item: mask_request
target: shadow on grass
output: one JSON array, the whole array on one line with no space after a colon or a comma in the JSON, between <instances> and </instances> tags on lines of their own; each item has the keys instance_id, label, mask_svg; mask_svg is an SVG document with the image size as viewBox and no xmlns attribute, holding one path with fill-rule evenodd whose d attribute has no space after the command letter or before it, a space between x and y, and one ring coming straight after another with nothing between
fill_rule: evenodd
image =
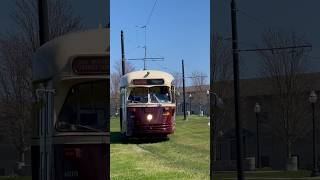
<instances>
[{"instance_id":1,"label":"shadow on grass","mask_svg":"<svg viewBox=\"0 0 320 180\"><path fill-rule=\"evenodd\" d=\"M155 135L153 136L149 135L143 136L138 136L127 138L129 137L125 137L119 132L111 132L110 141L111 144L147 144L163 142L167 141L170 139L166 136L159 136Z\"/></svg>"}]
</instances>

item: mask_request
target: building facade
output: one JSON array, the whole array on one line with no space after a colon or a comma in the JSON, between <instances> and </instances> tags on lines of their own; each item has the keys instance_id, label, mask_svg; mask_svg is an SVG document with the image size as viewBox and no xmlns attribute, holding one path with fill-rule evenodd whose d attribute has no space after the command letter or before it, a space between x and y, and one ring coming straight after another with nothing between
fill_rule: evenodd
<instances>
[{"instance_id":1,"label":"building facade","mask_svg":"<svg viewBox=\"0 0 320 180\"><path fill-rule=\"evenodd\" d=\"M312 145L312 109L308 97L313 89L320 97L320 73L314 73L312 74L303 74L303 78L305 83L304 88L296 94L295 108L290 108L292 112L288 112L288 122L282 122L280 116L286 113L282 113L278 94L273 90L269 80L265 79L244 79L240 80L240 117L243 129L243 156L247 159L253 159L257 163L257 121L259 122L260 128L259 139L260 141L261 167L269 167L273 169L286 169L288 149L291 149L291 156L297 157L298 169L312 169L313 162ZM234 166L236 159L236 142L234 124L233 81L216 82L214 92L224 100L225 116L221 117L216 113L216 118L221 118L218 136L215 144L216 170L234 170L236 166ZM186 107L187 111L191 111L191 114L200 115L202 110L204 115L209 115L209 98L207 94L208 85L203 87L201 91L196 87L186 87ZM315 105L316 134L318 138L316 142L317 148L318 166L320 162L320 102L319 98ZM183 115L183 96L181 87L178 91L180 95L177 99L177 115ZM255 103L259 103L261 107L261 111L258 115L254 111ZM288 142L291 142L291 148L288 148ZM287 141L286 138L291 138L291 141ZM290 128L282 127L283 126L291 126ZM288 133L287 137L284 133ZM212 108L213 112L216 109Z\"/></svg>"}]
</instances>

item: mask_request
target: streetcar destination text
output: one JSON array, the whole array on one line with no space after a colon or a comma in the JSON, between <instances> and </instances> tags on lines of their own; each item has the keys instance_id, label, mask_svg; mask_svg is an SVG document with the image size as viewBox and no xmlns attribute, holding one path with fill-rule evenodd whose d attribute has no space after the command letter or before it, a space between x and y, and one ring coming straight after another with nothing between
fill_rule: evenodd
<instances>
[{"instance_id":1,"label":"streetcar destination text","mask_svg":"<svg viewBox=\"0 0 320 180\"><path fill-rule=\"evenodd\" d=\"M162 79L135 79L131 82L135 85L162 85L164 84L164 80Z\"/></svg>"},{"instance_id":2,"label":"streetcar destination text","mask_svg":"<svg viewBox=\"0 0 320 180\"><path fill-rule=\"evenodd\" d=\"M109 65L107 59L109 59L105 56L82 56L80 57L76 57L72 62L72 68L74 73L79 74L109 74Z\"/></svg>"}]
</instances>

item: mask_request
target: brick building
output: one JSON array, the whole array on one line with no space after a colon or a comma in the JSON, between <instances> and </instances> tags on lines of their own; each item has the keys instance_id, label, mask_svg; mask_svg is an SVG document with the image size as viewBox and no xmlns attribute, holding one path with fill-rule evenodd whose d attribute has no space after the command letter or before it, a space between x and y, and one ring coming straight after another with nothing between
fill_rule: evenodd
<instances>
[{"instance_id":1,"label":"brick building","mask_svg":"<svg viewBox=\"0 0 320 180\"><path fill-rule=\"evenodd\" d=\"M243 126L243 152L245 158L255 157L257 140L256 129L257 118L253 108L257 102L261 105L261 113L259 113L261 154L261 165L264 167L270 167L273 169L285 169L287 159L286 155L287 147L283 138L278 131L280 124L277 119L279 109L277 96L271 87L270 82L266 79L254 78L256 79L242 79L240 82L240 91L241 103L240 116ZM296 129L292 130L301 131L300 135L296 135L294 142L292 144L292 156L296 156L298 160L298 169L312 169L312 116L312 110L308 98L311 90L315 90L320 97L320 73L311 73L309 74L303 74L305 85L304 91L299 92L300 101L298 103L301 111L304 115L299 120L296 125ZM233 81L222 81L216 83L217 90L213 90L220 96L223 96L223 100L227 109L227 115L223 121L224 125L220 128L216 148L216 152L217 164L232 162L236 161L236 141L235 136L233 110L234 106L233 101ZM205 115L209 112L209 99L206 92L209 88L207 84L202 91L197 91L197 87L186 87L186 109L191 110L192 114L200 114L200 110L203 110ZM320 133L319 129L320 125L320 103L319 97L316 106L316 112L317 132L318 158L320 155ZM183 114L182 91L183 90L179 89L180 95L177 99L177 114ZM229 170L226 166L224 170ZM191 99L188 97L191 93ZM220 85L220 93L218 90Z\"/></svg>"}]
</instances>

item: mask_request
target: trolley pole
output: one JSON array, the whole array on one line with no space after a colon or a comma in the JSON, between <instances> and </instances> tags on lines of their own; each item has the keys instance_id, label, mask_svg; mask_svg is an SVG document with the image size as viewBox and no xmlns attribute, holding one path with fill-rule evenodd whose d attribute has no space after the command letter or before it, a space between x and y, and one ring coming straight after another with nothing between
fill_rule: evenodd
<instances>
[{"instance_id":1,"label":"trolley pole","mask_svg":"<svg viewBox=\"0 0 320 180\"><path fill-rule=\"evenodd\" d=\"M126 74L125 69L125 60L124 47L123 32L121 29L121 47L122 61L122 75L125 75Z\"/></svg>"},{"instance_id":2,"label":"trolley pole","mask_svg":"<svg viewBox=\"0 0 320 180\"><path fill-rule=\"evenodd\" d=\"M238 44L237 23L237 11L236 4L235 0L231 0L231 15L232 35L232 42L233 60L233 64L234 84L234 94L235 114L236 133L236 137L237 143L236 141L237 149L237 172L238 180L242 180L244 179L243 175L242 158L242 128L240 118L240 110L239 112L240 107L239 86L239 61L238 63L239 57Z\"/></svg>"},{"instance_id":3,"label":"trolley pole","mask_svg":"<svg viewBox=\"0 0 320 180\"><path fill-rule=\"evenodd\" d=\"M184 68L184 61L182 58L182 73L183 87L183 108L184 116L184 120L186 120L186 105L185 98L186 100L185 93L185 83Z\"/></svg>"},{"instance_id":4,"label":"trolley pole","mask_svg":"<svg viewBox=\"0 0 320 180\"><path fill-rule=\"evenodd\" d=\"M40 46L47 42L49 40L49 36L48 19L48 13L47 0L38 0L38 7L39 25L39 36Z\"/></svg>"}]
</instances>

